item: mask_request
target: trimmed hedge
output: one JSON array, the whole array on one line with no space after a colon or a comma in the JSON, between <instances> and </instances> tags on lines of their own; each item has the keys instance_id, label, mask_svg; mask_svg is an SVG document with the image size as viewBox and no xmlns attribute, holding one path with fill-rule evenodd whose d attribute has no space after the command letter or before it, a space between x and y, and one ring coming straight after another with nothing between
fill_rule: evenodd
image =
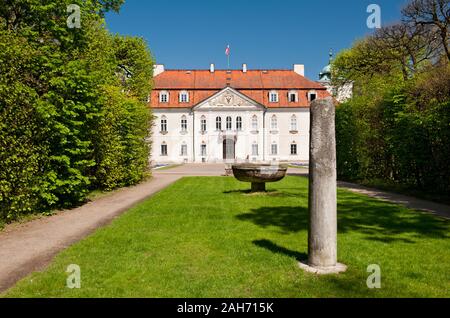
<instances>
[{"instance_id":1,"label":"trimmed hedge","mask_svg":"<svg viewBox=\"0 0 450 318\"><path fill-rule=\"evenodd\" d=\"M87 194L94 189L112 189L139 183L148 173L148 160L150 151L149 136L152 116L146 102L151 87L153 60L144 40L140 38L113 36L105 29L102 15L103 9L118 8L122 1L81 2L83 22L81 29L68 29L65 24L65 1L60 0L50 1L48 5L37 5L30 1L21 1L27 19L12 26L8 19L14 7L2 6L0 13L0 221L10 221L28 213L49 211L53 209L71 207L85 201ZM52 23L35 23L44 20Z\"/></svg>"},{"instance_id":2,"label":"trimmed hedge","mask_svg":"<svg viewBox=\"0 0 450 318\"><path fill-rule=\"evenodd\" d=\"M401 83L379 92L381 97L377 100L368 99L366 95L356 97L337 107L336 118L337 150L337 165L339 178L344 180L369 182L374 181L394 184L428 193L447 196L450 192L450 80L450 64L445 62L428 69L407 82Z\"/></svg>"}]
</instances>

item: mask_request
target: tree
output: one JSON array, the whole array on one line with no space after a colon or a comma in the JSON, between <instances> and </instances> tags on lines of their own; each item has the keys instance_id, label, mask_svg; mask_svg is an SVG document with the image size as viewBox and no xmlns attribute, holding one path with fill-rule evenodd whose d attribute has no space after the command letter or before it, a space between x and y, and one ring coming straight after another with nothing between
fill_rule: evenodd
<instances>
[{"instance_id":1,"label":"tree","mask_svg":"<svg viewBox=\"0 0 450 318\"><path fill-rule=\"evenodd\" d=\"M109 9L118 10L123 0L107 0L103 1L85 0L6 0L0 4L0 207L0 219L12 220L21 215L35 211L45 211L62 207L71 207L85 200L87 193L94 189L110 189L137 183L148 173L150 111L147 105L147 97L150 92L153 62L150 52L142 39L114 36L105 29L103 14ZM82 10L82 29L68 29L66 22L67 15L66 8L68 3L78 3ZM121 65L130 70L131 77L122 82Z\"/></svg>"},{"instance_id":2,"label":"tree","mask_svg":"<svg viewBox=\"0 0 450 318\"><path fill-rule=\"evenodd\" d=\"M78 4L82 10L83 20L96 16L100 18L108 11L113 11L118 12L125 0L3 0L0 4L0 23L6 30L18 30L22 28L26 28L41 32L51 30L56 31L55 27L60 22L65 22L67 18L67 6L70 4Z\"/></svg>"},{"instance_id":3,"label":"tree","mask_svg":"<svg viewBox=\"0 0 450 318\"><path fill-rule=\"evenodd\" d=\"M447 141L450 137L450 63L442 44L442 39L436 31L440 29L433 23L405 22L384 27L373 34L356 42L351 48L339 53L332 65L333 82L338 83L352 81L355 87L353 98L338 106L336 112L338 174L340 178L365 182L406 187L444 195L447 200L450 192L450 167L447 162L450 157L450 147ZM417 18L419 10L437 11L447 13L439 15L431 13L430 22L439 17L443 24L448 17L448 1L413 1L406 7L405 12Z\"/></svg>"},{"instance_id":4,"label":"tree","mask_svg":"<svg viewBox=\"0 0 450 318\"><path fill-rule=\"evenodd\" d=\"M424 28L426 27L431 28L440 39L440 43L447 58L450 62L450 50L449 45L450 33L450 0L413 0L402 10L404 22L414 27L419 28Z\"/></svg>"},{"instance_id":5,"label":"tree","mask_svg":"<svg viewBox=\"0 0 450 318\"><path fill-rule=\"evenodd\" d=\"M423 62L432 59L436 56L438 45L434 33L428 28L420 26L416 27L412 27L404 23L399 23L383 27L376 32L369 40L373 47L381 51L386 59L390 59L398 63L401 68L404 80L414 74Z\"/></svg>"}]
</instances>

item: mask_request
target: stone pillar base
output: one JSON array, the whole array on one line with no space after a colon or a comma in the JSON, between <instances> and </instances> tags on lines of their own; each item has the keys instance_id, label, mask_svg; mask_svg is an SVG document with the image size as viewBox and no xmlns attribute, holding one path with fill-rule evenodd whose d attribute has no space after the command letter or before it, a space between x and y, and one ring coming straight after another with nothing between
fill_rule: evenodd
<instances>
[{"instance_id":1,"label":"stone pillar base","mask_svg":"<svg viewBox=\"0 0 450 318\"><path fill-rule=\"evenodd\" d=\"M309 265L305 262L299 262L299 267L305 271L311 273L318 275L322 275L337 274L345 272L347 270L347 266L343 264L339 263L336 264L336 266L328 267L314 267Z\"/></svg>"},{"instance_id":2,"label":"stone pillar base","mask_svg":"<svg viewBox=\"0 0 450 318\"><path fill-rule=\"evenodd\" d=\"M266 192L266 184L264 183L260 183L252 182L251 185L251 192Z\"/></svg>"}]
</instances>

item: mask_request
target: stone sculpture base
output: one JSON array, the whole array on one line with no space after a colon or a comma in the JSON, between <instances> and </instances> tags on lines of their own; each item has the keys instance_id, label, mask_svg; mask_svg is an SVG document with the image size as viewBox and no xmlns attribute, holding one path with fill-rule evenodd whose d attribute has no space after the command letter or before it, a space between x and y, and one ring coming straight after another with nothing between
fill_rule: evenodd
<instances>
[{"instance_id":1,"label":"stone sculpture base","mask_svg":"<svg viewBox=\"0 0 450 318\"><path fill-rule=\"evenodd\" d=\"M308 265L306 262L299 262L299 267L305 271L311 273L319 275L339 274L340 273L346 272L347 268L347 266L343 264L339 263L336 264L336 266L328 267L316 267Z\"/></svg>"},{"instance_id":2,"label":"stone sculpture base","mask_svg":"<svg viewBox=\"0 0 450 318\"><path fill-rule=\"evenodd\" d=\"M264 183L260 183L252 182L251 185L251 192L266 192L266 184Z\"/></svg>"}]
</instances>

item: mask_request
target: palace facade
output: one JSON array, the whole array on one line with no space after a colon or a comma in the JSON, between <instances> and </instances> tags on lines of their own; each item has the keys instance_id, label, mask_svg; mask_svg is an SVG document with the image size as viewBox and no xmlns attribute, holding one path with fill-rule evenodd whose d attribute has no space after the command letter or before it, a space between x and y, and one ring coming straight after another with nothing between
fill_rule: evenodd
<instances>
[{"instance_id":1,"label":"palace facade","mask_svg":"<svg viewBox=\"0 0 450 318\"><path fill-rule=\"evenodd\" d=\"M154 86L149 102L155 117L152 137L153 141L151 159L152 163L181 163L194 162L199 163L238 162L270 162L274 161L291 162L309 162L309 106L312 101L330 96L325 87L318 83L304 77L304 65L295 64L292 70L249 70L245 64L240 70L216 70L212 63L209 70L165 70L163 65L155 65Z\"/></svg>"}]
</instances>

